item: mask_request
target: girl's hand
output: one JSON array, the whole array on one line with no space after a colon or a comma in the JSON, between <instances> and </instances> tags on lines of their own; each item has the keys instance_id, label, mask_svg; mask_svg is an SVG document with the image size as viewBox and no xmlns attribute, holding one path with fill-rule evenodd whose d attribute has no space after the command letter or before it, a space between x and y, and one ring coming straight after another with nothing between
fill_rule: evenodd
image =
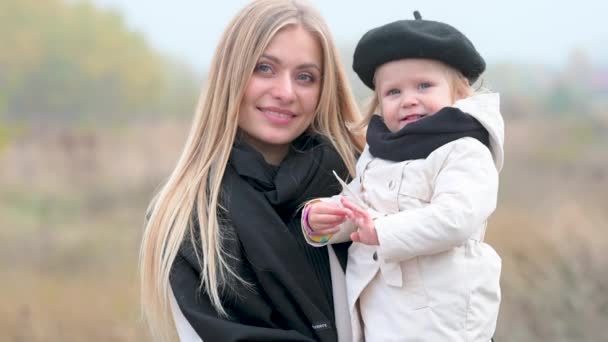
<instances>
[{"instance_id":1,"label":"girl's hand","mask_svg":"<svg viewBox=\"0 0 608 342\"><path fill-rule=\"evenodd\" d=\"M334 204L322 202L317 202L312 204L308 215L308 226L314 231L316 235L328 235L337 233L340 230L339 225L346 221L349 210L340 207Z\"/></svg>"},{"instance_id":2,"label":"girl's hand","mask_svg":"<svg viewBox=\"0 0 608 342\"><path fill-rule=\"evenodd\" d=\"M348 201L346 198L342 197L341 202L345 208L349 210L348 217L350 219L358 226L357 232L352 233L351 236L352 241L370 245L380 245L374 223L367 211Z\"/></svg>"}]
</instances>

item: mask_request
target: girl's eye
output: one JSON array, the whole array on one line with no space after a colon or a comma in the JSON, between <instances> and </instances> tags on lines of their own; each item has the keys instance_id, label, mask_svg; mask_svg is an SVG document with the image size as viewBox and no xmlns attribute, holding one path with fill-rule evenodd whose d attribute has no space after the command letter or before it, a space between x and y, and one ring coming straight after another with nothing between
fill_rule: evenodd
<instances>
[{"instance_id":1,"label":"girl's eye","mask_svg":"<svg viewBox=\"0 0 608 342\"><path fill-rule=\"evenodd\" d=\"M428 82L421 82L418 86L419 89L426 89L431 87L431 84Z\"/></svg>"},{"instance_id":2,"label":"girl's eye","mask_svg":"<svg viewBox=\"0 0 608 342\"><path fill-rule=\"evenodd\" d=\"M386 95L388 96L392 95L396 95L400 93L400 90L396 89L389 89L391 90L387 91Z\"/></svg>"},{"instance_id":3,"label":"girl's eye","mask_svg":"<svg viewBox=\"0 0 608 342\"><path fill-rule=\"evenodd\" d=\"M270 65L263 63L259 63L255 68L255 72L262 73L272 73L272 69Z\"/></svg>"}]
</instances>

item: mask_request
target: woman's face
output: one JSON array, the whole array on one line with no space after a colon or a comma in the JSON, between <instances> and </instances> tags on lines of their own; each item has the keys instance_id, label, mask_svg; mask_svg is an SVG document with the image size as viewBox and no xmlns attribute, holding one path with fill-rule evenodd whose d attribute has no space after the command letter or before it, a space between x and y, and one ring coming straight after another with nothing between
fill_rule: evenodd
<instances>
[{"instance_id":1,"label":"woman's face","mask_svg":"<svg viewBox=\"0 0 608 342\"><path fill-rule=\"evenodd\" d=\"M283 159L292 141L309 127L314 117L320 94L323 65L321 48L317 38L300 26L288 26L277 33L259 59L249 82L246 87L240 109L238 126L246 141L263 154L268 162L277 164Z\"/></svg>"}]
</instances>

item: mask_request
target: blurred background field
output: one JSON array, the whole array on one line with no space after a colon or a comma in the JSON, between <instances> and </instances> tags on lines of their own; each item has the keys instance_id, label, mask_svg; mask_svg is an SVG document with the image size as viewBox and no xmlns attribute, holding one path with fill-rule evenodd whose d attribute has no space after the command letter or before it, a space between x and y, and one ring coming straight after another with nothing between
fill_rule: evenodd
<instances>
[{"instance_id":1,"label":"blurred background field","mask_svg":"<svg viewBox=\"0 0 608 342\"><path fill-rule=\"evenodd\" d=\"M150 46L144 34L130 29L119 11L103 9L87 2L51 0L1 0L0 11L0 173L0 341L148 341L140 319L137 286L137 257L146 205L178 158L205 73ZM550 65L490 61L483 85L501 92L503 113L506 121L506 164L502 173L499 206L489 225L487 239L503 257L503 302L496 335L496 341L608 341L608 257L608 152L608 63L597 62L585 49L572 49L558 64ZM351 73L352 85L361 103L369 95ZM340 44L347 67L355 44Z\"/></svg>"}]
</instances>

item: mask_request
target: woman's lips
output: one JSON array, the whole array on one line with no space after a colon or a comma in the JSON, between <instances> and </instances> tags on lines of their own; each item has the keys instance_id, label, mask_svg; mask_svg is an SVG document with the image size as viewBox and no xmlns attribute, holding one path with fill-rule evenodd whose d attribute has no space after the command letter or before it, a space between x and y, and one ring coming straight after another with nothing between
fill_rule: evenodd
<instances>
[{"instance_id":1,"label":"woman's lips","mask_svg":"<svg viewBox=\"0 0 608 342\"><path fill-rule=\"evenodd\" d=\"M298 116L296 114L288 110L276 107L259 107L258 109L262 112L267 119L272 122L278 124L288 124Z\"/></svg>"}]
</instances>

